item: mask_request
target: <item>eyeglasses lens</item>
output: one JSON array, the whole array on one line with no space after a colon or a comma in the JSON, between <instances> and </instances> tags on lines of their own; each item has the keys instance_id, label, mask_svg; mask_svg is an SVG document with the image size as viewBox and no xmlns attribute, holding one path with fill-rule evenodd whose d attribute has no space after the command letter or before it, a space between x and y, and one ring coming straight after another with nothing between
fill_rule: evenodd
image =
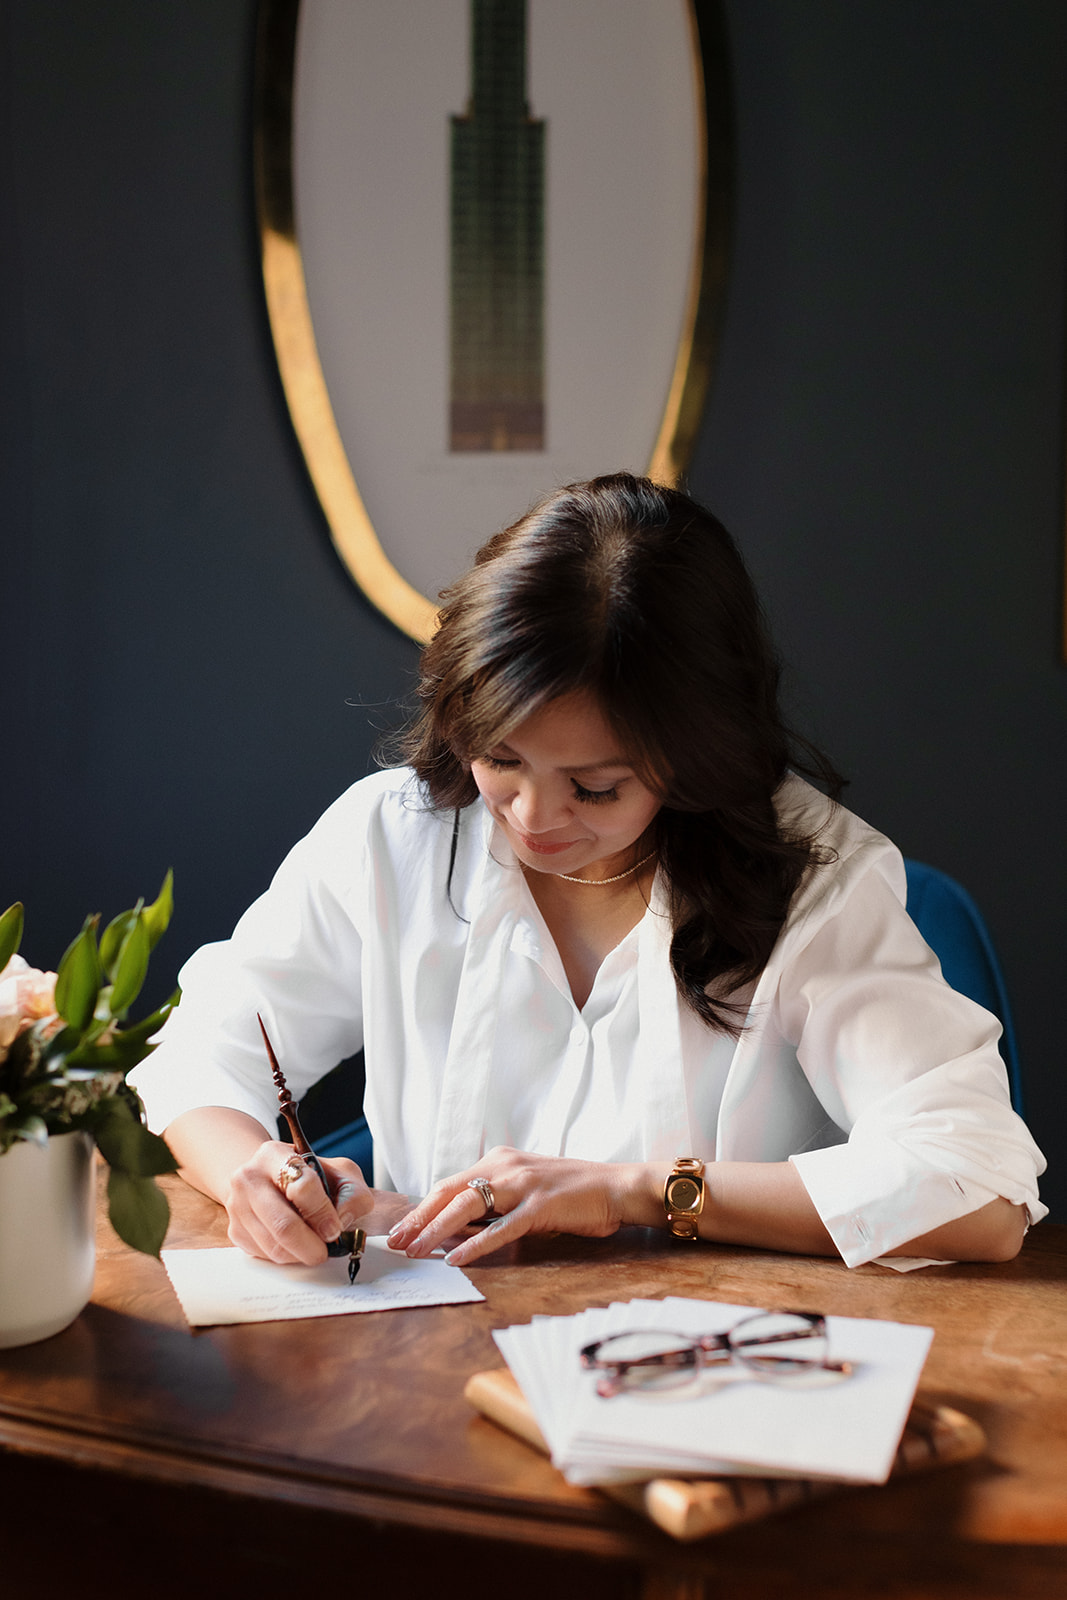
<instances>
[{"instance_id":1,"label":"eyeglasses lens","mask_svg":"<svg viewBox=\"0 0 1067 1600\"><path fill-rule=\"evenodd\" d=\"M603 1373L596 1388L603 1395L615 1394L621 1388L659 1391L685 1385L692 1380L697 1366L698 1354L693 1342L682 1336L657 1331L628 1333L606 1339L598 1346L593 1364Z\"/></svg>"},{"instance_id":2,"label":"eyeglasses lens","mask_svg":"<svg viewBox=\"0 0 1067 1600\"><path fill-rule=\"evenodd\" d=\"M828 1342L823 1321L790 1313L770 1313L746 1319L731 1332L730 1342L733 1353L746 1367L762 1376L782 1381L794 1376L807 1374L826 1363Z\"/></svg>"}]
</instances>

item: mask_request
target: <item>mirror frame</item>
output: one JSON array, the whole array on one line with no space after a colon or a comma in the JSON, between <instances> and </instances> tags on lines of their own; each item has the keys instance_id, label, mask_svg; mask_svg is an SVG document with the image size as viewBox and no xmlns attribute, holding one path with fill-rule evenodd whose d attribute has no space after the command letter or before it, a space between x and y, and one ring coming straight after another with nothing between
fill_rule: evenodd
<instances>
[{"instance_id":1,"label":"mirror frame","mask_svg":"<svg viewBox=\"0 0 1067 1600\"><path fill-rule=\"evenodd\" d=\"M385 553L358 488L336 420L318 353L295 222L293 143L294 76L301 0L259 0L253 102L253 136L255 199L266 305L278 367L292 423L338 554L359 588L386 617L416 642L425 643L435 629L437 607L402 576ZM692 455L714 367L725 298L733 196L734 142L730 67L722 0L687 0L697 89L701 214L697 221L685 316L668 396L647 470L649 477L670 487L679 483Z\"/></svg>"}]
</instances>

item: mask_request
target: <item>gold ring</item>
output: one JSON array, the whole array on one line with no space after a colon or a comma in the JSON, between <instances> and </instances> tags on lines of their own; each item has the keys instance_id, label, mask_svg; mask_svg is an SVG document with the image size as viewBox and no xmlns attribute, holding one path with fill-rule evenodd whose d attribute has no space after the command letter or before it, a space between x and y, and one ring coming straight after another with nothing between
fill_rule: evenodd
<instances>
[{"instance_id":1,"label":"gold ring","mask_svg":"<svg viewBox=\"0 0 1067 1600\"><path fill-rule=\"evenodd\" d=\"M278 1184L284 1195L290 1184L298 1180L307 1170L305 1162L298 1154L294 1153L288 1157L281 1167L278 1177Z\"/></svg>"}]
</instances>

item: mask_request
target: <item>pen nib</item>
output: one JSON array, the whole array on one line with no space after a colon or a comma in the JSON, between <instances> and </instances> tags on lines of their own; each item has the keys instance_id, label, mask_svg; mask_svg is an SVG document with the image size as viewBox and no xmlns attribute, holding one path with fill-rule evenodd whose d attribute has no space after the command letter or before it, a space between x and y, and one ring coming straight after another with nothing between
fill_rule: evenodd
<instances>
[{"instance_id":1,"label":"pen nib","mask_svg":"<svg viewBox=\"0 0 1067 1600\"><path fill-rule=\"evenodd\" d=\"M359 1272L362 1257L366 1243L366 1235L364 1229L356 1228L351 1236L351 1245L348 1263L348 1271L349 1283L353 1285Z\"/></svg>"}]
</instances>

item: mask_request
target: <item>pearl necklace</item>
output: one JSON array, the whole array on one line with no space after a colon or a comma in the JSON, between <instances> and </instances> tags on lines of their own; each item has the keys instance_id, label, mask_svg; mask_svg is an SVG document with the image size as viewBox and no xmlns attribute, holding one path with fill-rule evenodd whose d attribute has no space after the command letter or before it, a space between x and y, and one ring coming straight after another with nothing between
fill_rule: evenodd
<instances>
[{"instance_id":1,"label":"pearl necklace","mask_svg":"<svg viewBox=\"0 0 1067 1600\"><path fill-rule=\"evenodd\" d=\"M590 880L564 873L558 873L554 876L576 883L595 886L604 886L628 878L654 859L657 853L654 849L648 855L625 872L601 880Z\"/></svg>"}]
</instances>

